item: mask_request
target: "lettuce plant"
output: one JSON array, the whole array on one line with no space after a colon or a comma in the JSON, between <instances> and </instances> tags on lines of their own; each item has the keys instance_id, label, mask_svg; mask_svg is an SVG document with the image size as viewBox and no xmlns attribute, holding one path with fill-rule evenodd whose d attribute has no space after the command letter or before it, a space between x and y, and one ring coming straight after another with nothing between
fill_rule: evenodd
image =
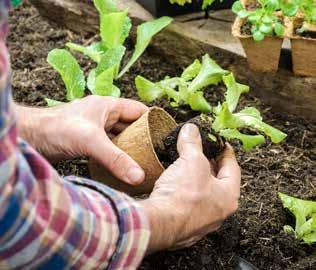
<instances>
[{"instance_id":1,"label":"lettuce plant","mask_svg":"<svg viewBox=\"0 0 316 270\"><path fill-rule=\"evenodd\" d=\"M170 101L170 105L173 107L177 107L183 105L189 105L192 110L198 111L206 113L211 112L212 108L203 95L203 90L210 85L215 85L222 81L223 75L230 73L223 69L213 60L207 55L205 55L202 60L202 64L199 60L196 60L188 67L184 71L180 77L171 78L167 77L163 80L157 83L151 82L141 76L136 77L135 81L138 94L142 101L151 102L166 96Z\"/></svg>"},{"instance_id":2,"label":"lettuce plant","mask_svg":"<svg viewBox=\"0 0 316 270\"><path fill-rule=\"evenodd\" d=\"M284 226L284 230L287 232L294 232L296 238L302 241L307 244L311 244L316 243L316 202L307 200L303 200L289 196L283 193L278 193L279 197L283 203L283 207L288 209L294 216L296 220L295 224L295 228L288 225Z\"/></svg>"},{"instance_id":3,"label":"lettuce plant","mask_svg":"<svg viewBox=\"0 0 316 270\"><path fill-rule=\"evenodd\" d=\"M279 11L281 8L281 2L278 0L258 0L260 6L254 10L247 10L241 2L242 1L238 1L233 4L232 11L238 16L243 19L245 19L245 23L250 23L251 27L251 31L254 41L261 41L267 36L282 36L285 30L284 26L280 20L280 17L276 15L276 11Z\"/></svg>"},{"instance_id":4,"label":"lettuce plant","mask_svg":"<svg viewBox=\"0 0 316 270\"><path fill-rule=\"evenodd\" d=\"M249 86L236 82L234 75L223 69L213 60L208 55L204 55L202 63L197 59L182 73L181 77L170 78L168 77L158 83L154 83L140 76L135 79L138 93L142 101L151 102L166 96L170 101L170 106L177 107L183 105L188 105L194 110L207 114L202 116L204 120L208 121L212 130L217 134L229 140L238 140L242 142L243 148L247 151L258 145L265 143L265 137L261 134L265 134L274 143L279 143L285 139L287 135L279 130L265 123L259 111L253 107L247 107L235 113L241 95L249 92ZM203 95L203 91L209 86L217 84L223 82L226 87L225 100L216 107L212 107L208 102ZM242 132L245 128L258 133L255 135L249 135ZM215 136L209 133L209 139L216 140Z\"/></svg>"},{"instance_id":5,"label":"lettuce plant","mask_svg":"<svg viewBox=\"0 0 316 270\"><path fill-rule=\"evenodd\" d=\"M48 63L59 72L65 84L67 92L67 100L71 101L78 98L82 98L84 94L85 86L95 95L119 97L121 93L120 89L113 83L123 76L139 58L148 46L153 36L171 23L172 19L168 17L164 17L141 24L137 29L137 38L134 53L124 68L121 69L121 63L126 51L124 43L130 32L132 26L131 20L128 16L128 10L120 11L115 4L113 0L94 0L94 3L99 13L100 21L100 33L101 41L92 44L87 46L71 43L65 44L69 49L83 54L92 60L96 64L96 68L91 69L87 78L87 82L81 69L76 59L65 49L55 49L48 54ZM47 100L50 105L55 105L54 100Z\"/></svg>"},{"instance_id":6,"label":"lettuce plant","mask_svg":"<svg viewBox=\"0 0 316 270\"><path fill-rule=\"evenodd\" d=\"M173 4L175 3L182 6L187 3L192 3L192 0L170 0L170 3ZM203 0L202 5L202 9L204 10L208 7L214 2L217 0Z\"/></svg>"}]
</instances>

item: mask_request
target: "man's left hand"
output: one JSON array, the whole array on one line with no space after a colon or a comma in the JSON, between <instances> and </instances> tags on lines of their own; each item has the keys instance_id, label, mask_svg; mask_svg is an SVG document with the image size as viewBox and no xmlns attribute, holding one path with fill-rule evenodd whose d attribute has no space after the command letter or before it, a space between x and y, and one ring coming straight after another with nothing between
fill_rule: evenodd
<instances>
[{"instance_id":1,"label":"man's left hand","mask_svg":"<svg viewBox=\"0 0 316 270\"><path fill-rule=\"evenodd\" d=\"M86 97L86 98L52 108L30 108L17 106L19 131L21 137L27 141L42 154L50 160L54 161L84 156L92 157L97 160L107 168L117 177L123 181L134 185L139 184L144 180L145 174L138 164L129 156L124 152L118 148L111 142L110 138L122 132L127 126L140 117L149 109L140 102L126 99L118 99L109 97L91 96Z\"/></svg>"}]
</instances>

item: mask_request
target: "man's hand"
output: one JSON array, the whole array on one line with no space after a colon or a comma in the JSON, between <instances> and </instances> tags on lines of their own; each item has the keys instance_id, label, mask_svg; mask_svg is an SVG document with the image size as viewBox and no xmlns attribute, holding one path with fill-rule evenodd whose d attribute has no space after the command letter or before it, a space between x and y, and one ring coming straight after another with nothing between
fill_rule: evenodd
<instances>
[{"instance_id":1,"label":"man's hand","mask_svg":"<svg viewBox=\"0 0 316 270\"><path fill-rule=\"evenodd\" d=\"M228 145L223 154L218 158L216 162L210 162L203 154L202 149L201 138L197 127L189 123L183 127L179 136L178 145L178 150L180 157L175 163L168 168L156 183L154 190L148 199L141 202L147 213L150 221L152 232L151 240L148 252L151 253L159 250L171 248L180 248L190 246L207 234L216 230L220 227L224 220L237 210L240 193L240 169L238 165L232 148Z\"/></svg>"},{"instance_id":2,"label":"man's hand","mask_svg":"<svg viewBox=\"0 0 316 270\"><path fill-rule=\"evenodd\" d=\"M138 184L142 182L145 176L143 171L135 161L111 142L110 138L124 130L129 124L136 120L149 109L143 104L136 101L124 99L117 99L109 97L90 96L83 99L70 103L52 108L42 109L29 108L17 106L19 129L20 127L20 136L27 141L42 154L52 161L54 161L81 156L88 156L97 160L107 168L120 179L131 184Z\"/></svg>"}]
</instances>

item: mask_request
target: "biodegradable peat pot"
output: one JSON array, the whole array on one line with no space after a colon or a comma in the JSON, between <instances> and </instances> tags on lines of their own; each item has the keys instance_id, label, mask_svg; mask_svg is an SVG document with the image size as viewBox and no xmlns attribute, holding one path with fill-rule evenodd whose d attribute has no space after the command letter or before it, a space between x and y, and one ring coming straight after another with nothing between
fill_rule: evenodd
<instances>
[{"instance_id":1,"label":"biodegradable peat pot","mask_svg":"<svg viewBox=\"0 0 316 270\"><path fill-rule=\"evenodd\" d=\"M301 76L305 76L316 77L316 38L306 37L296 34L296 29L300 28L303 23L303 18L295 18L294 20L288 21L287 26L288 32L288 36L291 40L291 44L293 67L293 71L295 75ZM316 37L316 30L315 35Z\"/></svg>"},{"instance_id":2,"label":"biodegradable peat pot","mask_svg":"<svg viewBox=\"0 0 316 270\"><path fill-rule=\"evenodd\" d=\"M145 181L140 186L133 186L126 184L112 176L104 167L92 159L89 163L89 167L92 178L118 190L123 191L131 195L139 195L149 193L152 191L155 182L163 172L164 168L157 156L154 149L163 144L163 140L177 125L173 118L165 111L157 107L153 107L139 119L131 125L113 140L114 144L131 156L144 170L146 175Z\"/></svg>"},{"instance_id":3,"label":"biodegradable peat pot","mask_svg":"<svg viewBox=\"0 0 316 270\"><path fill-rule=\"evenodd\" d=\"M254 41L251 35L245 35L241 33L241 29L246 20L237 17L233 25L232 32L233 36L239 39L244 49L250 69L254 71L265 72L276 72L278 69L281 52L283 40L283 38L275 37L267 37L262 41L258 42Z\"/></svg>"}]
</instances>

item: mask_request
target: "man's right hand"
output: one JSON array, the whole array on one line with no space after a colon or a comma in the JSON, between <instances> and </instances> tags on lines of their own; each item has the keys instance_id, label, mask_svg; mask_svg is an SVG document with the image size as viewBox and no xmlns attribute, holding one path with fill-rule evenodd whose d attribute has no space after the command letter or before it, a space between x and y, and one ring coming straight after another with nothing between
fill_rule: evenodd
<instances>
[{"instance_id":1,"label":"man's right hand","mask_svg":"<svg viewBox=\"0 0 316 270\"><path fill-rule=\"evenodd\" d=\"M226 218L233 214L238 209L238 201L240 194L240 187L241 173L232 148L228 145L222 155L215 162L211 162L203 155L202 148L201 138L197 127L191 124L183 126L179 136L178 145L179 159L164 172L155 185L154 190L148 199L141 202L148 216L151 227L151 240L148 249L149 253L164 249L187 247L195 243L207 234L218 229Z\"/></svg>"}]
</instances>

